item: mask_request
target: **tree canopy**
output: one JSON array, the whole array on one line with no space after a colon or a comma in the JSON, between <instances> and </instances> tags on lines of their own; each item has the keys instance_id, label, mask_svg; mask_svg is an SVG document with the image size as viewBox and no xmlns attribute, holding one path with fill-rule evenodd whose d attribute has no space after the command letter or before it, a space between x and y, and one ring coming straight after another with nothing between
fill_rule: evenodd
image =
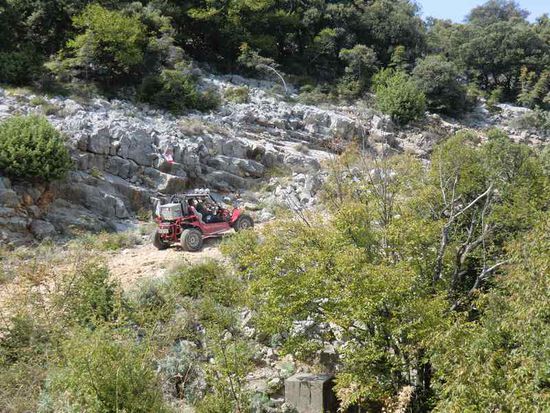
<instances>
[{"instance_id":1,"label":"tree canopy","mask_svg":"<svg viewBox=\"0 0 550 413\"><path fill-rule=\"evenodd\" d=\"M283 337L285 350L305 360L327 351L338 359L337 390L344 408L355 404L375 412L390 408L407 388L415 389L410 404L412 411L546 410L549 400L545 393L548 325L545 315L550 249L547 233L550 177L544 171L542 157L524 145L513 143L504 133L494 130L488 142L479 145L475 136L464 132L449 138L434 151L428 169L411 156L403 155L372 161L350 151L334 162L324 198L331 213L330 219L304 215L290 221L269 226L260 236L243 233L225 244L225 251L234 259L243 276L251 280L249 288L250 305L257 311L257 326L265 334Z\"/></svg>"},{"instance_id":2,"label":"tree canopy","mask_svg":"<svg viewBox=\"0 0 550 413\"><path fill-rule=\"evenodd\" d=\"M495 96L529 106L546 107L547 102L539 96L547 84L545 71L550 64L550 24L547 14L530 23L527 12L514 1L491 0L473 9L463 24L434 19L421 20L417 5L409 0L330 1L326 0L306 0L298 2L283 0L244 1L192 0L187 2L151 0L131 3L102 0L91 5L81 0L50 1L4 0L0 6L0 81L22 84L38 80L45 75L39 66L61 52L65 65L81 69L72 74L82 77L109 77L119 82L124 78L138 84L143 76L151 74L151 64L158 75L163 68L173 69L174 61L164 64L173 57L175 48L186 52L190 58L209 63L223 71L246 71L239 61L244 45L260 58L272 61L280 73L295 75L299 82L328 84L344 97L361 97L368 89L371 77L379 69L389 67L409 71L433 54L440 55L447 61L445 70L448 75L452 64L452 79L447 102L431 102L428 95L428 108L449 114L449 106L457 103L455 95L470 82L488 95L497 89Z\"/></svg>"}]
</instances>

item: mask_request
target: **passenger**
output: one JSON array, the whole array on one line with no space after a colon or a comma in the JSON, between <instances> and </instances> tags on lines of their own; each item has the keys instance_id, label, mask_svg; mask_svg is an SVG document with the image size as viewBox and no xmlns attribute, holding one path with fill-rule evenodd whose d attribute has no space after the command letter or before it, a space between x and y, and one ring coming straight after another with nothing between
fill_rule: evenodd
<instances>
[{"instance_id":1,"label":"passenger","mask_svg":"<svg viewBox=\"0 0 550 413\"><path fill-rule=\"evenodd\" d=\"M193 199L189 199L188 201L190 213L196 215L200 223L204 224L205 223L203 220L203 214L197 210L197 201Z\"/></svg>"}]
</instances>

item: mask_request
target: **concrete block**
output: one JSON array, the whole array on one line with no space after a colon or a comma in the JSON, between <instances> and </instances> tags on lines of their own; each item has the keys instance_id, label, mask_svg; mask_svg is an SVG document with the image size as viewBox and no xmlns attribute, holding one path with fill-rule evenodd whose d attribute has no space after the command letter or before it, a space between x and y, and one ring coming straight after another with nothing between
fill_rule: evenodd
<instances>
[{"instance_id":1,"label":"concrete block","mask_svg":"<svg viewBox=\"0 0 550 413\"><path fill-rule=\"evenodd\" d=\"M333 390L333 376L325 374L318 374L300 373L288 378L285 382L285 403L295 408L298 413L337 413L337 400Z\"/></svg>"}]
</instances>

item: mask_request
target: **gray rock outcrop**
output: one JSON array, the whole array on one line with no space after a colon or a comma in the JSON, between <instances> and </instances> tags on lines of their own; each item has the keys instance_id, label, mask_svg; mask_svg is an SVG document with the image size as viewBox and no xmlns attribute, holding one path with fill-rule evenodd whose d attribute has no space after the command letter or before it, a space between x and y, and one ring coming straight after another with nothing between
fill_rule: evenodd
<instances>
[{"instance_id":1,"label":"gray rock outcrop","mask_svg":"<svg viewBox=\"0 0 550 413\"><path fill-rule=\"evenodd\" d=\"M47 113L48 120L66 136L75 167L65 180L47 185L16 183L0 176L0 240L26 242L34 237L41 238L70 233L75 227L97 231L119 228L139 211L151 208L153 200L194 187L204 186L221 191L254 193L261 182L267 188L261 197L253 196L252 203L272 205L285 203L293 208L308 208L315 205L317 191L323 176L321 164L334 153L344 149L347 143L354 142L374 154L408 151L424 156L445 136L465 126L430 114L423 125L397 129L388 118L369 107L327 105L320 107L296 103L296 96L282 97L270 91L272 83L233 76L211 77L204 80L208 87L215 87L222 93L229 88L237 86L249 88L248 103L225 102L219 110L204 114L192 112L184 116L176 117L165 112L119 100L91 99L85 102L59 97L50 98L11 94L0 89L0 120L16 114ZM474 113L466 126L485 127L493 125L515 111L506 106L496 118L484 113ZM273 215L269 208L261 208L257 215L262 219L268 219ZM265 179L274 173L283 171L289 178L282 180Z\"/></svg>"}]
</instances>

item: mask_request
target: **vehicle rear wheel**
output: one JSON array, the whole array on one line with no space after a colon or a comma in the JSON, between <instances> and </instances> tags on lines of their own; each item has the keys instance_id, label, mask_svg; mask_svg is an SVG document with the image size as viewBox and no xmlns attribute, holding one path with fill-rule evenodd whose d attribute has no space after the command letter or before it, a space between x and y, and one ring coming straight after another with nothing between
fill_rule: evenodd
<instances>
[{"instance_id":1,"label":"vehicle rear wheel","mask_svg":"<svg viewBox=\"0 0 550 413\"><path fill-rule=\"evenodd\" d=\"M202 247L203 241L202 234L199 230L191 228L192 229L185 229L182 233L180 241L181 245L184 250L194 252L199 251Z\"/></svg>"},{"instance_id":2,"label":"vehicle rear wheel","mask_svg":"<svg viewBox=\"0 0 550 413\"><path fill-rule=\"evenodd\" d=\"M253 228L254 224L253 219L248 215L241 215L235 222L233 226L234 230L238 232L244 230Z\"/></svg>"},{"instance_id":3,"label":"vehicle rear wheel","mask_svg":"<svg viewBox=\"0 0 550 413\"><path fill-rule=\"evenodd\" d=\"M169 248L170 244L165 241L161 238L161 234L156 230L153 236L153 245L159 250L164 250L168 248Z\"/></svg>"}]
</instances>

